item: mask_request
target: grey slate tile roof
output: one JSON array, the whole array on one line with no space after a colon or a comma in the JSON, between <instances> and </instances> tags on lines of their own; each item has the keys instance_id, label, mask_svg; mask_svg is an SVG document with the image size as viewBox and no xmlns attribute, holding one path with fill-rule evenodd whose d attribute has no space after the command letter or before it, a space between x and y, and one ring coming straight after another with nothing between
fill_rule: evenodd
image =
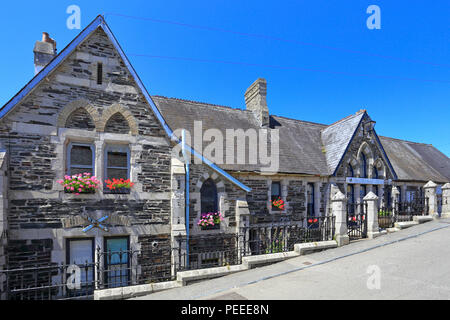
<instances>
[{"instance_id":1,"label":"grey slate tile roof","mask_svg":"<svg viewBox=\"0 0 450 320\"><path fill-rule=\"evenodd\" d=\"M406 180L431 181L443 183L450 181L450 159L432 145L412 142L385 137L380 137L380 140L397 174L399 180Z\"/></svg>"},{"instance_id":2,"label":"grey slate tile roof","mask_svg":"<svg viewBox=\"0 0 450 320\"><path fill-rule=\"evenodd\" d=\"M330 175L334 173L348 146L352 138L364 115L364 112L359 112L356 114L345 118L325 128L322 132L322 141L326 151L326 156L328 168Z\"/></svg>"},{"instance_id":3,"label":"grey slate tile roof","mask_svg":"<svg viewBox=\"0 0 450 320\"><path fill-rule=\"evenodd\" d=\"M364 112L358 112L331 125L321 124L275 116L270 117L271 127L279 129L280 137L280 162L279 173L290 173L307 174L327 176L333 173L345 151L359 123L364 115ZM194 121L203 121L203 131L212 128L218 129L225 135L225 129L241 129L246 130L250 128L260 129L251 111L198 102L158 96L152 96L153 100L172 130L183 128L193 133ZM450 159L430 145L421 144L383 137L379 138L392 165L400 180L405 180L446 182L450 181ZM262 165L241 165L219 164L221 168L232 171L259 172Z\"/></svg>"},{"instance_id":4,"label":"grey slate tile roof","mask_svg":"<svg viewBox=\"0 0 450 320\"><path fill-rule=\"evenodd\" d=\"M320 145L321 136L320 132L324 125L273 116L270 120L272 126L279 129L280 136L279 159L280 163L278 171L284 173L298 173L328 175L326 160ZM193 135L194 120L203 120L203 130L214 128L219 129L225 138L226 129L241 129L246 130L252 128L256 130L260 129L252 112L244 110L183 100L154 96L153 100L160 110L172 130L183 128L187 130ZM235 171L260 172L261 164L253 165L249 164L243 165L219 164L222 169ZM210 143L206 142L203 147Z\"/></svg>"}]
</instances>

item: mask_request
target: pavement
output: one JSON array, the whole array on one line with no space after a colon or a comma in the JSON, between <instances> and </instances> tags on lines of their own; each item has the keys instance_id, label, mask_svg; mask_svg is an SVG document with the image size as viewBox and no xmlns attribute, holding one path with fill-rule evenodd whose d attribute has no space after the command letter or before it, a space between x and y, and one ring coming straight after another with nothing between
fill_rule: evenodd
<instances>
[{"instance_id":1,"label":"pavement","mask_svg":"<svg viewBox=\"0 0 450 320\"><path fill-rule=\"evenodd\" d=\"M376 238L356 241L345 246L294 258L275 264L189 285L136 298L134 300L248 300L353 299L399 300L408 299L450 299L450 219L439 219Z\"/></svg>"}]
</instances>

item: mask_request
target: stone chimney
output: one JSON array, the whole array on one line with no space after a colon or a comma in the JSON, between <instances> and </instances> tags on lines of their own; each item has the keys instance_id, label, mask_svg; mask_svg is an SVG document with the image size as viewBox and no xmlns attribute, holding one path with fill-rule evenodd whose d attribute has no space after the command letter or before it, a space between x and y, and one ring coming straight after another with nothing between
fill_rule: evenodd
<instances>
[{"instance_id":1,"label":"stone chimney","mask_svg":"<svg viewBox=\"0 0 450 320\"><path fill-rule=\"evenodd\" d=\"M259 78L246 90L245 97L246 109L252 111L261 127L269 126L269 113L266 99L267 91L267 83L265 79Z\"/></svg>"},{"instance_id":2,"label":"stone chimney","mask_svg":"<svg viewBox=\"0 0 450 320\"><path fill-rule=\"evenodd\" d=\"M42 40L36 42L34 48L33 53L34 51L34 57L35 75L41 71L53 58L56 54L57 50L56 49L56 41L50 38L49 34L46 32L42 32Z\"/></svg>"}]
</instances>

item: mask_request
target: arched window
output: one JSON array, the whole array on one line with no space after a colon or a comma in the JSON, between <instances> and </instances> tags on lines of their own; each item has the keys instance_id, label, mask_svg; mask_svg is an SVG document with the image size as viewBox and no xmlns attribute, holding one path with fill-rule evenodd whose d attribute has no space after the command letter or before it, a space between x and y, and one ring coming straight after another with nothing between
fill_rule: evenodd
<instances>
[{"instance_id":1,"label":"arched window","mask_svg":"<svg viewBox=\"0 0 450 320\"><path fill-rule=\"evenodd\" d=\"M354 185L350 184L348 184L347 187L347 194L348 212L352 214L353 214L355 210L354 209L355 199L354 189Z\"/></svg>"},{"instance_id":2,"label":"arched window","mask_svg":"<svg viewBox=\"0 0 450 320\"><path fill-rule=\"evenodd\" d=\"M201 213L214 213L218 211L217 198L217 191L216 186L213 180L211 179L207 179L203 184L200 191L201 195Z\"/></svg>"},{"instance_id":3,"label":"arched window","mask_svg":"<svg viewBox=\"0 0 450 320\"><path fill-rule=\"evenodd\" d=\"M378 179L379 177L378 169L374 166L373 169L372 175L374 179Z\"/></svg>"},{"instance_id":4,"label":"arched window","mask_svg":"<svg viewBox=\"0 0 450 320\"><path fill-rule=\"evenodd\" d=\"M354 172L353 168L351 164L349 164L347 170L347 176L350 177L354 177Z\"/></svg>"},{"instance_id":5,"label":"arched window","mask_svg":"<svg viewBox=\"0 0 450 320\"><path fill-rule=\"evenodd\" d=\"M94 121L91 116L87 111L85 108L81 107L73 111L67 119L65 124L65 128L84 129L91 131L95 130L96 128Z\"/></svg>"},{"instance_id":6,"label":"arched window","mask_svg":"<svg viewBox=\"0 0 450 320\"><path fill-rule=\"evenodd\" d=\"M367 162L366 157L364 153L361 153L360 166L360 178L367 178Z\"/></svg>"}]
</instances>

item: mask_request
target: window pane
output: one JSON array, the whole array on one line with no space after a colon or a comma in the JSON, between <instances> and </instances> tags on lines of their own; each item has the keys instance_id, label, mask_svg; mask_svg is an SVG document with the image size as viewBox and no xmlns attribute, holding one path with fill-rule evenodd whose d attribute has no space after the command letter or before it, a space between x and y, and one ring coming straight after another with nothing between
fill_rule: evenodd
<instances>
[{"instance_id":1,"label":"window pane","mask_svg":"<svg viewBox=\"0 0 450 320\"><path fill-rule=\"evenodd\" d=\"M82 270L81 275L81 281L82 287L92 284L94 277L94 271L92 266L93 260L93 240L89 239L90 240L69 240L69 247L68 264L75 264L80 266ZM86 271L86 263L88 264L88 268Z\"/></svg>"},{"instance_id":2,"label":"window pane","mask_svg":"<svg viewBox=\"0 0 450 320\"><path fill-rule=\"evenodd\" d=\"M115 178L116 179L120 179L122 178L126 180L127 178L128 180L128 170L126 169L114 169L108 168L107 171L107 179L111 179Z\"/></svg>"},{"instance_id":3,"label":"window pane","mask_svg":"<svg viewBox=\"0 0 450 320\"><path fill-rule=\"evenodd\" d=\"M126 168L128 167L127 154L128 153L118 152L108 152L107 157L107 166L110 167L121 167Z\"/></svg>"},{"instance_id":4,"label":"window pane","mask_svg":"<svg viewBox=\"0 0 450 320\"><path fill-rule=\"evenodd\" d=\"M276 182L277 183L272 183L271 194L273 199L274 196L279 197L281 195L280 190L280 183Z\"/></svg>"},{"instance_id":5,"label":"window pane","mask_svg":"<svg viewBox=\"0 0 450 320\"><path fill-rule=\"evenodd\" d=\"M213 181L209 179L205 181L200 191L201 195L201 213L216 212L217 212L218 208L217 207L217 190L215 185Z\"/></svg>"},{"instance_id":6,"label":"window pane","mask_svg":"<svg viewBox=\"0 0 450 320\"><path fill-rule=\"evenodd\" d=\"M129 278L128 261L128 238L113 238L111 239L106 239L106 263L107 277L108 287L116 287L127 286Z\"/></svg>"},{"instance_id":7,"label":"window pane","mask_svg":"<svg viewBox=\"0 0 450 320\"><path fill-rule=\"evenodd\" d=\"M90 146L82 146L74 145L71 150L70 157L71 165L81 165L89 167L92 167L92 151Z\"/></svg>"},{"instance_id":8,"label":"window pane","mask_svg":"<svg viewBox=\"0 0 450 320\"><path fill-rule=\"evenodd\" d=\"M79 174L90 173L92 176L93 174L93 172L92 168L71 168L70 171L70 175L75 175Z\"/></svg>"}]
</instances>

